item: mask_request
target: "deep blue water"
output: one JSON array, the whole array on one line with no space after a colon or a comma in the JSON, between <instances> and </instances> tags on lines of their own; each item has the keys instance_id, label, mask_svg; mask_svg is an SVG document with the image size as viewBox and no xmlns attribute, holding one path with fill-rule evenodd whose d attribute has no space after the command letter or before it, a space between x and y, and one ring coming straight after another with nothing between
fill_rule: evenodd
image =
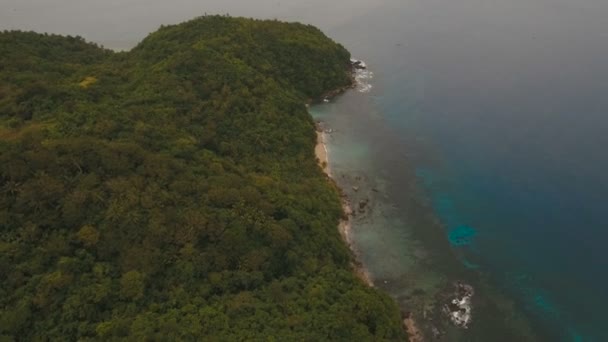
<instances>
[{"instance_id":1,"label":"deep blue water","mask_svg":"<svg viewBox=\"0 0 608 342\"><path fill-rule=\"evenodd\" d=\"M430 274L422 260L433 253L431 246L421 246L412 240L412 230L425 228L408 219L405 209L412 170L431 202L433 210L445 227L444 236L459 257L462 265L488 275L495 285L511 297L536 320L568 341L608 341L607 315L604 308L608 306L608 258L604 254L608 233L608 152L608 5L607 0L339 0L335 1L265 0L254 3L234 0L119 1L9 0L0 1L0 29L18 28L78 35L113 48L129 48L161 24L175 23L206 12L294 20L315 24L348 48L356 56L367 61L374 73L371 93L350 93L332 103L319 115L338 131L330 138L330 163L343 183L361 175L378 189L373 214L366 220L354 221L355 238L365 263L376 278L387 281L387 290L398 298L409 288L437 286L441 277ZM352 196L363 196L363 189Z\"/></svg>"},{"instance_id":2,"label":"deep blue water","mask_svg":"<svg viewBox=\"0 0 608 342\"><path fill-rule=\"evenodd\" d=\"M403 61L392 63L399 72L385 75L382 91L377 93L376 103L409 144L418 177L429 192L436 213L446 226L446 235L454 249L463 251L462 264L490 274L496 283L520 301L527 311L567 340L608 341L605 309L608 304L608 259L605 254L608 237L608 154L605 149L608 144L608 64L608 23L599 19L608 17L608 3L596 1L569 2L544 0L530 2L516 1L502 4L495 2L457 1L448 6L445 2L430 1L443 7L422 20L407 16L402 21L414 20L403 39ZM437 27L431 18L443 16L445 21ZM448 15L445 5L454 11Z\"/></svg>"},{"instance_id":3,"label":"deep blue water","mask_svg":"<svg viewBox=\"0 0 608 342\"><path fill-rule=\"evenodd\" d=\"M565 340L608 341L605 309L608 305L608 259L605 254L608 237L608 152L608 95L608 2L599 0L566 1L562 0L456 1L420 0L401 5L390 2L359 18L366 31L349 28L360 35L350 45L367 58L375 73L372 94L374 107L392 130L393 147L385 154L378 150L376 160L386 167L389 180L398 186L403 171L395 167L395 159L405 159L430 197L435 213L445 225L445 236L461 257L462 264L489 275L495 284L517 301L535 320Z\"/></svg>"}]
</instances>

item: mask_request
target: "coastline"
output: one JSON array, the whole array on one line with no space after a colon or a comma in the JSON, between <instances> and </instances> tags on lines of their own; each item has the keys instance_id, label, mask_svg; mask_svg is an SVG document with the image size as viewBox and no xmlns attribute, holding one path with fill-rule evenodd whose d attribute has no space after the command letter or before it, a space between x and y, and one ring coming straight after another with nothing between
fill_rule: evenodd
<instances>
[{"instance_id":1,"label":"coastline","mask_svg":"<svg viewBox=\"0 0 608 342\"><path fill-rule=\"evenodd\" d=\"M351 251L353 255L353 259L351 263L352 270L359 279L369 287L375 287L369 272L360 261L359 253L353 243L352 232L352 223L353 211L349 199L338 185L332 175L329 160L329 155L327 145L327 134L321 125L321 121L315 123L316 138L315 153L319 166L329 179L336 187L340 193L343 215L339 222L338 227L339 232L343 240ZM349 85L324 93L319 102L329 102L329 99L343 93L349 89L355 88L362 83L360 79L357 75L357 70L367 71L367 65L362 61L351 59L350 73L351 81ZM424 338L411 312L402 312L402 326L410 342L423 342ZM309 100L305 107L309 108L313 101ZM368 91L372 86L366 85L364 91Z\"/></svg>"},{"instance_id":2,"label":"coastline","mask_svg":"<svg viewBox=\"0 0 608 342\"><path fill-rule=\"evenodd\" d=\"M427 292L415 283L417 277L425 278L427 269L420 269L408 276L404 283L395 288L393 281L380 276L374 282L369 271L362 262L362 252L368 252L358 242L361 237L375 234L378 241L393 237L390 230L379 226L387 236L380 233L360 230L369 226L370 213L377 205L382 206L382 199L373 194L382 190L367 183L368 188L361 181L368 176L351 157L330 164L329 147L333 148L335 139L337 152L354 143L356 152L358 145L358 137L343 138L349 134L348 125L344 132L334 136L334 132L348 122L335 118L347 113L354 108L347 104L331 106L326 110L310 109L314 105L322 105L351 89L362 94L368 92L372 86L368 81L374 76L371 71L363 70L366 74L353 69L352 85L327 94L331 95L314 101L310 100L305 104L314 121L316 136L315 154L319 166L339 193L342 206L342 216L338 224L339 233L351 252L351 271L369 287L376 288L390 295L400 308L402 328L407 336L407 341L420 342L427 340L459 340L469 336L486 338L495 334L493 317L497 314L512 312L510 308L490 307L486 303L490 295L483 293L489 290L475 280L470 270L462 270L456 260L444 235L443 227L431 210L417 200L411 200L406 206L408 211L415 213L407 218L420 227L433 227L438 229L425 229L421 238L425 241L432 239L432 243L438 240L441 247L441 270L449 269L448 273L441 273L442 278ZM508 330L505 335L521 341L536 340L524 322L517 322L523 324L521 328L522 334ZM475 315L477 323L470 326L472 307L476 302L480 304ZM495 294L491 303L512 303L502 296ZM376 264L367 265L373 271L377 265L382 272L384 260L376 258ZM418 188L408 184L407 189L418 195ZM340 165L343 171L331 169ZM474 285L477 295L472 299ZM343 158L342 154L338 153L338 159ZM381 201L375 204L373 198ZM326 116L330 112L332 117Z\"/></svg>"},{"instance_id":3,"label":"coastline","mask_svg":"<svg viewBox=\"0 0 608 342\"><path fill-rule=\"evenodd\" d=\"M355 259L352 264L353 269L358 278L359 278L367 285L371 287L375 287L368 272L358 260L357 253L352 242L352 226L351 222L352 214L352 208L348 199L344 194L341 194L342 209L344 214L338 225L338 229L344 241L355 256ZM319 165L331 181L335 183L332 177L331 170L329 164L329 159L326 141L326 133L322 131L317 124L316 129L317 139L315 149L315 154L318 160Z\"/></svg>"},{"instance_id":4,"label":"coastline","mask_svg":"<svg viewBox=\"0 0 608 342\"><path fill-rule=\"evenodd\" d=\"M348 198L337 184L331 173L331 168L329 162L329 153L327 147L327 134L321 125L321 121L314 124L317 137L315 148L315 155L320 168L321 168L327 177L339 190L342 203L342 209L343 215L338 224L338 230L343 240L351 251L354 257L351 263L352 270L358 278L370 287L375 287L369 272L363 265L359 259L359 255L353 243L352 230L352 222L353 212L352 207ZM404 313L402 319L403 327L407 335L408 342L424 342L424 337L415 320L411 313ZM339 89L329 94L334 96L356 86L358 82L353 78L353 83L351 86Z\"/></svg>"},{"instance_id":5,"label":"coastline","mask_svg":"<svg viewBox=\"0 0 608 342\"><path fill-rule=\"evenodd\" d=\"M366 173L365 164L359 165L359 155L352 156L348 153L359 152L359 136L350 133L348 124L350 117L350 101L337 101L332 105L319 104L318 108L308 108L315 124L316 136L315 153L319 167L327 176L327 180L335 186L340 195L343 213L338 228L342 238L349 248L352 255L350 265L351 271L368 286L376 288L390 295L400 307L402 328L408 336L407 341L421 342L427 340L447 341L471 338L485 340L490 336L496 336L496 329L513 340L528 341L537 340L527 324L512 307L513 302L491 288L470 269L463 269L451 250L440 222L436 218L433 211L416 200L409 201L406 208L416 226L434 228L424 230L424 234L407 238L420 239L443 251L427 267L441 267L438 271L419 268L400 284L389 278L389 283L385 282L386 278L376 275L375 284L372 276L378 265L381 273L384 260L376 260L375 264L362 265L362 257L371 249L363 249L358 240L372 233L363 229L370 228L369 222L378 206L383 204L381 195L388 191L382 187L374 188L379 183L365 182L366 178L374 175ZM424 294L424 287L415 282L425 277L427 272L441 272L442 278ZM514 314L513 322L497 323L494 317L506 314ZM393 237L389 231L386 236L373 233L379 241ZM360 202L365 202L365 212L359 213ZM408 185L405 189L412 192L418 189ZM508 325L517 329L501 331ZM347 121L334 119L336 117L348 117ZM376 225L381 228L385 222L379 220ZM402 297L402 292L415 297ZM472 311L476 318L471 320Z\"/></svg>"},{"instance_id":6,"label":"coastline","mask_svg":"<svg viewBox=\"0 0 608 342\"><path fill-rule=\"evenodd\" d=\"M360 260L359 252L353 242L352 231L352 220L354 213L349 199L342 189L338 185L332 174L329 159L329 154L327 146L327 140L328 134L322 125L321 120L315 123L316 138L315 153L317 160L319 166L326 175L329 181L333 183L340 193L343 214L338 224L338 230L343 240L347 245L353 255L351 263L352 270L355 274L363 283L372 288L376 287L369 272L364 266ZM371 77L367 74L363 77L358 76L357 70L367 71L367 67L363 61L355 60L351 59L351 70L350 68L351 82L349 85L327 92L316 103L326 102L350 89L356 88L363 84L364 88L360 92L367 92L372 87L361 80ZM412 312L402 312L402 326L407 336L407 341L412 342L424 342L425 338L414 317ZM306 104L307 109L315 102L310 99Z\"/></svg>"},{"instance_id":7,"label":"coastline","mask_svg":"<svg viewBox=\"0 0 608 342\"><path fill-rule=\"evenodd\" d=\"M368 270L363 265L359 260L358 253L352 242L352 208L348 199L342 192L338 186L341 193L341 198L343 215L338 225L338 229L342 238L352 252L354 256L351 266L355 275L369 287L375 287ZM329 157L326 140L326 134L317 122L315 126L317 138L315 149L315 154L319 165L330 181L336 184L331 173L331 169L329 163ZM414 319L410 313L403 318L403 326L408 336L408 341L413 342L423 342L424 338Z\"/></svg>"}]
</instances>

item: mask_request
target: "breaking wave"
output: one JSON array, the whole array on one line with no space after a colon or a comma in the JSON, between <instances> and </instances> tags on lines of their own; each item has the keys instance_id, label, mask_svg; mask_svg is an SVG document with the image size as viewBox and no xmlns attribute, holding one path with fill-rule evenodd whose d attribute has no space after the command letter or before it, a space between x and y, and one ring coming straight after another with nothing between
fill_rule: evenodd
<instances>
[{"instance_id":1,"label":"breaking wave","mask_svg":"<svg viewBox=\"0 0 608 342\"><path fill-rule=\"evenodd\" d=\"M364 93L365 93L369 92L372 88L372 84L370 82L373 78L374 73L367 69L358 69L355 73L356 87L357 91Z\"/></svg>"}]
</instances>

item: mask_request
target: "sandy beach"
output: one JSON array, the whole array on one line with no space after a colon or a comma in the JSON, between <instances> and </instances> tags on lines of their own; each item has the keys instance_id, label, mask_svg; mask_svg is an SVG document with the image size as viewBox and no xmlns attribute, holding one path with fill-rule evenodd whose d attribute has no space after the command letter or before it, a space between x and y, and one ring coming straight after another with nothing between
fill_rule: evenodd
<instances>
[{"instance_id":1,"label":"sandy beach","mask_svg":"<svg viewBox=\"0 0 608 342\"><path fill-rule=\"evenodd\" d=\"M327 148L325 144L325 134L317 128L317 143L315 147L315 153L321 167L326 174L331 177L329 170L328 155Z\"/></svg>"}]
</instances>

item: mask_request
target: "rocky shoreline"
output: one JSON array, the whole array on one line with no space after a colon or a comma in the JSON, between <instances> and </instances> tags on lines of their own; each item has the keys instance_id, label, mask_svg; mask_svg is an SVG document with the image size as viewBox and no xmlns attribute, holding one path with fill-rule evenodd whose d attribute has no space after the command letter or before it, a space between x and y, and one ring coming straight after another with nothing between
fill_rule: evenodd
<instances>
[{"instance_id":1,"label":"rocky shoreline","mask_svg":"<svg viewBox=\"0 0 608 342\"><path fill-rule=\"evenodd\" d=\"M357 205L353 207L351 201L342 189L338 187L332 175L329 163L326 144L327 135L334 131L323 127L323 122L316 122L317 143L315 149L319 165L326 174L328 178L337 187L340 192L343 212L343 216L340 221L338 227L340 234L342 238L354 255L351 266L356 276L368 286L375 287L374 283L368 271L360 261L358 252L352 240L352 220L356 217L362 216L369 213L372 207L372 202L371 198L364 195L363 199L357 201ZM402 313L403 322L403 327L408 337L408 341L413 342L424 342L423 333L418 327L411 313ZM354 178L359 182L363 182L363 178L359 175ZM358 192L359 186L353 186L353 191ZM374 188L370 192L377 192L378 190Z\"/></svg>"},{"instance_id":2,"label":"rocky shoreline","mask_svg":"<svg viewBox=\"0 0 608 342\"><path fill-rule=\"evenodd\" d=\"M435 299L435 304L425 308L421 313L415 310L402 312L404 330L407 332L409 341L418 342L424 341L425 337L432 340L443 340L450 325L460 329L467 329L472 321L472 300L474 293L473 287L462 282L455 282L441 291ZM344 215L339 223L339 231L343 239L354 255L352 266L354 272L364 283L371 287L375 287L369 273L360 261L357 249L353 242L352 231L353 220L363 219L374 211L374 199L381 191L373 187L366 186L365 175L341 175L342 178L347 177L346 184L351 184L348 189L340 189L337 185L330 167L326 142L336 130L328 127L321 121L316 121L317 145L315 149L319 164L330 180L340 191L343 211ZM349 89L358 88L359 77L362 71L371 74L363 61L351 60L351 66L352 84L326 93L322 102L329 102L330 99L343 93Z\"/></svg>"},{"instance_id":3,"label":"rocky shoreline","mask_svg":"<svg viewBox=\"0 0 608 342\"><path fill-rule=\"evenodd\" d=\"M315 153L317 157L319 165L340 192L343 214L338 226L341 236L349 248L355 256L352 265L353 269L358 277L369 286L373 288L373 283L367 271L358 259L356 251L352 241L351 230L351 221L355 214L353 210L349 199L337 185L332 176L328 158L326 143L326 131L322 126L321 122L316 122L317 142L315 149Z\"/></svg>"},{"instance_id":4,"label":"rocky shoreline","mask_svg":"<svg viewBox=\"0 0 608 342\"><path fill-rule=\"evenodd\" d=\"M336 183L332 175L329 163L329 158L326 143L328 135L336 131L326 127L325 128L322 121L316 121L315 126L317 137L317 142L315 150L319 165L340 192L343 212L343 216L340 221L338 228L342 238L354 255L354 258L351 265L357 277L361 279L365 284L371 287L375 286L369 273L360 261L356 247L353 243L351 231L352 227L352 220L356 217L362 216L368 213L372 208L371 193L376 193L379 189L372 188L369 196L362 194L363 198L358 200L355 206L352 205L350 200L343 190ZM307 108L312 103L328 102L333 98L349 90L357 87L359 81L357 75L357 71L368 70L365 62L351 58L350 65L351 84L328 92L321 97L321 101L311 101L307 104ZM410 342L424 342L423 332L419 329L411 313L402 312L403 326ZM356 193L360 190L360 185L364 180L362 176L354 176L359 185L354 185L352 190Z\"/></svg>"},{"instance_id":5,"label":"rocky shoreline","mask_svg":"<svg viewBox=\"0 0 608 342\"><path fill-rule=\"evenodd\" d=\"M445 304L443 310L445 314L449 317L452 323L458 327L466 329L470 323L472 318L472 298L474 294L474 290L472 286L461 282L454 283L454 290L448 303Z\"/></svg>"},{"instance_id":6,"label":"rocky shoreline","mask_svg":"<svg viewBox=\"0 0 608 342\"><path fill-rule=\"evenodd\" d=\"M345 92L350 89L356 88L358 84L357 75L357 71L363 70L367 70L367 66L364 61L350 58L350 63L346 72L349 74L350 82L346 85L329 91L324 93L317 99L311 99L308 104L311 104L325 102L329 102L333 98Z\"/></svg>"}]
</instances>

